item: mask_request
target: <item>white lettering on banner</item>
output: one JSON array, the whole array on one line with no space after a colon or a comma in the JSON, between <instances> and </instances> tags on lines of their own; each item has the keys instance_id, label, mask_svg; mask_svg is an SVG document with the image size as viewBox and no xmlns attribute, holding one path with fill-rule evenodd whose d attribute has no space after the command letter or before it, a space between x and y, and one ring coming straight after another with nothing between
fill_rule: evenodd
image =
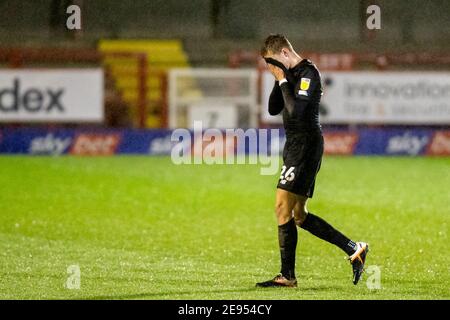
<instances>
[{"instance_id":1,"label":"white lettering on banner","mask_svg":"<svg viewBox=\"0 0 450 320\"><path fill-rule=\"evenodd\" d=\"M103 71L99 69L41 69L31 70L27 69L13 70L0 70L0 122L28 122L32 121L71 122L97 122L102 121L104 116L103 99L104 90L103 85Z\"/></svg>"},{"instance_id":2,"label":"white lettering on banner","mask_svg":"<svg viewBox=\"0 0 450 320\"><path fill-rule=\"evenodd\" d=\"M52 134L48 134L44 137L37 137L31 140L30 145L29 152L32 154L42 154L55 155L59 155L63 154L65 150L69 147L72 141L71 137L65 138L60 138L56 137Z\"/></svg>"},{"instance_id":3,"label":"white lettering on banner","mask_svg":"<svg viewBox=\"0 0 450 320\"><path fill-rule=\"evenodd\" d=\"M171 137L172 136L168 135L164 137L154 138L150 143L150 144L148 152L150 154L170 154L173 144L171 140Z\"/></svg>"},{"instance_id":4,"label":"white lettering on banner","mask_svg":"<svg viewBox=\"0 0 450 320\"><path fill-rule=\"evenodd\" d=\"M350 97L354 96L364 98L376 97L377 98L386 99L393 98L414 99L419 97L440 98L446 98L450 97L450 84L445 84L441 85L441 83L417 81L419 82L414 82L398 84L361 82L356 83L354 82L345 82L345 91L347 96Z\"/></svg>"},{"instance_id":5,"label":"white lettering on banner","mask_svg":"<svg viewBox=\"0 0 450 320\"><path fill-rule=\"evenodd\" d=\"M411 155L418 155L428 142L429 140L427 136L423 136L421 137L412 135L408 132L400 136L395 136L390 138L388 144L387 149L387 153L405 153Z\"/></svg>"}]
</instances>

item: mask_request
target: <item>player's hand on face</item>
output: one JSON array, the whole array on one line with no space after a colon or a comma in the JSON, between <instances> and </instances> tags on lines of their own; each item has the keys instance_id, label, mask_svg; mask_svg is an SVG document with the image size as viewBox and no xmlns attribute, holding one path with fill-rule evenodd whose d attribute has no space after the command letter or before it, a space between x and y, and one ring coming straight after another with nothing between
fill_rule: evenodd
<instances>
[{"instance_id":1,"label":"player's hand on face","mask_svg":"<svg viewBox=\"0 0 450 320\"><path fill-rule=\"evenodd\" d=\"M280 68L271 64L268 64L268 69L273 75L277 81L279 81L286 77L285 76L284 71Z\"/></svg>"}]
</instances>

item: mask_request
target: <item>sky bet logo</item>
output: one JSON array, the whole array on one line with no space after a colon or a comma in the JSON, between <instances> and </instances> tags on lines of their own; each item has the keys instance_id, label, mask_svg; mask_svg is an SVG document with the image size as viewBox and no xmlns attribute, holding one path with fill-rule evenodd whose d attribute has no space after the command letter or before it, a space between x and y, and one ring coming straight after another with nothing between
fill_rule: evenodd
<instances>
[{"instance_id":1,"label":"sky bet logo","mask_svg":"<svg viewBox=\"0 0 450 320\"><path fill-rule=\"evenodd\" d=\"M45 88L47 89L42 89L34 87L24 88L21 87L21 83L19 79L15 78L13 81L12 87L0 88L0 112L5 113L15 113L22 112L35 113L39 112L44 113L56 113L54 112L64 113L64 106L61 100L65 90L61 88L57 89Z\"/></svg>"}]
</instances>

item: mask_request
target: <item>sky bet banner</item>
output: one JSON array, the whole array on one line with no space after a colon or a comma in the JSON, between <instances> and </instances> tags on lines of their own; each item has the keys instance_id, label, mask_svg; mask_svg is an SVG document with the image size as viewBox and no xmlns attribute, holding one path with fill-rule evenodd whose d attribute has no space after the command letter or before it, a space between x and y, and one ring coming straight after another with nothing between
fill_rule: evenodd
<instances>
[{"instance_id":1,"label":"sky bet banner","mask_svg":"<svg viewBox=\"0 0 450 320\"><path fill-rule=\"evenodd\" d=\"M0 154L15 154L48 155L58 156L63 154L89 156L104 156L118 154L170 155L174 147L180 142L178 136L174 137L174 131L170 130L69 130L65 129L53 130L26 128L18 128L16 129L0 129ZM420 155L443 156L450 156L450 130L417 129L409 130L392 128L388 129L380 129L340 130L325 130L323 134L325 142L325 155L389 155L416 156ZM268 135L264 143L276 147L273 152L281 154L285 141L285 133L281 130L276 136ZM212 142L201 135L196 138L204 140L197 141L193 134L187 141L182 141L183 145L192 147L194 142L201 142L200 152L204 151ZM232 149L228 140L223 140L222 145L224 154L237 152L236 143ZM247 154L259 153L259 147L252 148L246 142L243 151ZM255 134L259 135L261 129L257 129ZM274 143L276 138L278 143ZM223 135L223 139L227 136Z\"/></svg>"},{"instance_id":2,"label":"sky bet banner","mask_svg":"<svg viewBox=\"0 0 450 320\"><path fill-rule=\"evenodd\" d=\"M50 122L99 122L103 120L103 71L99 69L35 69L16 70L6 69L0 71L0 122L37 122L41 121Z\"/></svg>"},{"instance_id":3,"label":"sky bet banner","mask_svg":"<svg viewBox=\"0 0 450 320\"><path fill-rule=\"evenodd\" d=\"M325 123L331 123L394 124L450 124L450 72L324 72L322 74L323 94L320 107L320 122ZM273 76L267 72L263 76L263 100L262 121L268 123L281 123L281 117L274 117L269 115L267 109L268 99L274 83Z\"/></svg>"}]
</instances>

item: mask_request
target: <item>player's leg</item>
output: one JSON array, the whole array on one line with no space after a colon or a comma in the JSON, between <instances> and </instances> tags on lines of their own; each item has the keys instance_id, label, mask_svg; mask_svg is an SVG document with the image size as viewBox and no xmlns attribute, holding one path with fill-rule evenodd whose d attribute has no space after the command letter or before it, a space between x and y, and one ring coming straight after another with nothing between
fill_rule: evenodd
<instances>
[{"instance_id":1,"label":"player's leg","mask_svg":"<svg viewBox=\"0 0 450 320\"><path fill-rule=\"evenodd\" d=\"M305 196L297 195L297 202L294 208L294 213L296 224L303 229L320 238L335 245L351 256L356 250L356 243L334 228L328 223L326 221L310 212L308 212L306 203L308 198Z\"/></svg>"},{"instance_id":2,"label":"player's leg","mask_svg":"<svg viewBox=\"0 0 450 320\"><path fill-rule=\"evenodd\" d=\"M297 230L293 215L293 209L296 202L296 196L294 194L282 189L277 189L276 196L275 212L278 224L278 234L281 262L281 270L279 275L268 281L257 283L257 286L262 287L273 287L277 286L294 287L298 284L295 277L295 260L297 241Z\"/></svg>"},{"instance_id":3,"label":"player's leg","mask_svg":"<svg viewBox=\"0 0 450 320\"><path fill-rule=\"evenodd\" d=\"M333 227L324 220L308 211L307 206L308 197L297 195L297 201L294 207L294 218L297 225L298 226L308 231L314 235L339 247L350 256L349 259L352 264L353 274L353 283L357 284L362 274L366 255L368 251L368 245L363 242L354 242Z\"/></svg>"},{"instance_id":4,"label":"player's leg","mask_svg":"<svg viewBox=\"0 0 450 320\"><path fill-rule=\"evenodd\" d=\"M301 225L304 221L305 220L308 213L307 206L308 197L299 195L296 196L297 200L293 210L294 218L294 220L297 226L301 226Z\"/></svg>"},{"instance_id":5,"label":"player's leg","mask_svg":"<svg viewBox=\"0 0 450 320\"><path fill-rule=\"evenodd\" d=\"M288 191L281 189L277 189L275 211L278 223L278 235L281 260L281 274L288 279L295 279L295 260L297 241L297 230L293 216L293 211L296 201L296 196Z\"/></svg>"},{"instance_id":6,"label":"player's leg","mask_svg":"<svg viewBox=\"0 0 450 320\"><path fill-rule=\"evenodd\" d=\"M276 195L275 208L275 212L278 224L279 225L283 225L289 222L293 217L293 209L297 202L297 196L289 191L277 188Z\"/></svg>"}]
</instances>

